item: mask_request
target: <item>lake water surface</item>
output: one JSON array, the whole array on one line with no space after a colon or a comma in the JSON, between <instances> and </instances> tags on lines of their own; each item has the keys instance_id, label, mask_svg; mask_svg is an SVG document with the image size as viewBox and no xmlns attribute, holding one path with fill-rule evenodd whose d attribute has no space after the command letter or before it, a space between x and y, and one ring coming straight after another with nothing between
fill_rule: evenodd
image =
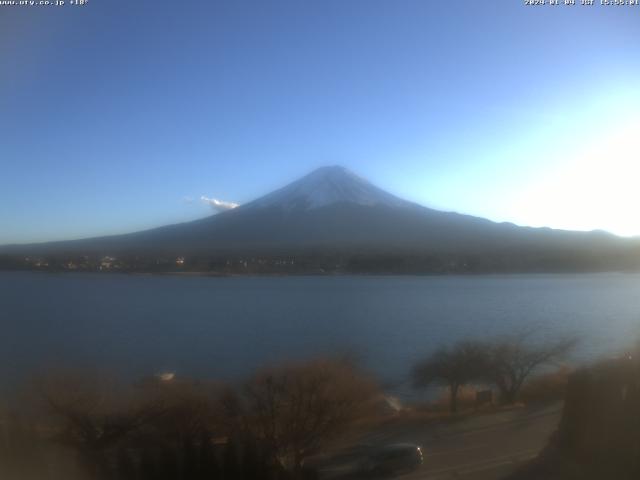
<instances>
[{"instance_id":1,"label":"lake water surface","mask_svg":"<svg viewBox=\"0 0 640 480\"><path fill-rule=\"evenodd\" d=\"M543 339L566 334L580 334L582 340L575 357L578 361L616 353L633 343L640 332L640 274L441 276L366 277L362 276L300 277L236 277L226 278L93 274L57 274L0 272L0 381L6 385L33 372L52 367L76 365L105 368L134 377L172 370L179 374L230 379L241 377L262 365L292 358L303 358L325 353L350 352L357 355L365 366L390 385L401 390L411 364L440 345L462 338L509 334L535 325Z\"/></svg>"}]
</instances>

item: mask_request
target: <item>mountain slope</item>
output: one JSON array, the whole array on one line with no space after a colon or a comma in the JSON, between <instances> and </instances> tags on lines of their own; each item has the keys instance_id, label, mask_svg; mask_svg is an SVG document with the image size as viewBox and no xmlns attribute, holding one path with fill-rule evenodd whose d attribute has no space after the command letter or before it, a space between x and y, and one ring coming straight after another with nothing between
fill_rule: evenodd
<instances>
[{"instance_id":1,"label":"mountain slope","mask_svg":"<svg viewBox=\"0 0 640 480\"><path fill-rule=\"evenodd\" d=\"M364 206L410 207L412 204L393 195L379 188L345 168L340 166L331 166L320 168L284 187L241 207L242 210L256 210L268 208L277 208L288 212L310 210L340 203L345 203Z\"/></svg>"},{"instance_id":2,"label":"mountain slope","mask_svg":"<svg viewBox=\"0 0 640 480\"><path fill-rule=\"evenodd\" d=\"M416 255L505 255L530 257L579 253L584 256L598 256L636 248L638 242L619 238L603 232L574 232L522 227L455 213L436 211L401 199L375 186L342 167L323 167L280 189L237 208L199 220L130 234L63 242L3 247L0 252L26 254L95 255L139 255L143 256L174 255L219 256L223 255L324 254L330 253Z\"/></svg>"}]
</instances>

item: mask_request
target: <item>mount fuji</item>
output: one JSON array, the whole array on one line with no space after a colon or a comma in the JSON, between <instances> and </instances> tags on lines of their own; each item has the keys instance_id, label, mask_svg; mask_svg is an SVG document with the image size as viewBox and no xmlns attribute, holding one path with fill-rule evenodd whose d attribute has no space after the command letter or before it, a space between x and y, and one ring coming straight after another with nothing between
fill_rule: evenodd
<instances>
[{"instance_id":1,"label":"mount fuji","mask_svg":"<svg viewBox=\"0 0 640 480\"><path fill-rule=\"evenodd\" d=\"M392 255L396 257L437 256L451 263L489 265L486 269L507 265L507 270L563 270L567 264L572 269L609 269L614 256L617 262L639 252L637 240L624 239L601 231L578 232L516 226L509 223L497 223L481 218L427 208L392 195L341 166L320 168L282 188L236 208L198 220L129 234L70 241L1 247L0 253L76 255L181 256L216 257L246 255L308 255L316 256L339 255Z\"/></svg>"},{"instance_id":2,"label":"mount fuji","mask_svg":"<svg viewBox=\"0 0 640 480\"><path fill-rule=\"evenodd\" d=\"M340 166L330 166L319 168L302 178L278 190L264 196L244 206L245 209L254 209L276 208L289 212L294 211L311 210L341 203L364 206L385 206L395 208L407 207L411 204L379 188L345 168Z\"/></svg>"}]
</instances>

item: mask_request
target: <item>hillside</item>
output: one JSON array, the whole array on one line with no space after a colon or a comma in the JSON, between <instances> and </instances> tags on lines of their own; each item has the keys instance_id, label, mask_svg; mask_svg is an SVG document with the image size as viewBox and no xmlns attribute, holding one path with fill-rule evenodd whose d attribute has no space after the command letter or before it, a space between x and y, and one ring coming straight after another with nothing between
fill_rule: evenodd
<instances>
[{"instance_id":1,"label":"hillside","mask_svg":"<svg viewBox=\"0 0 640 480\"><path fill-rule=\"evenodd\" d=\"M456 270L474 270L473 265L480 271L596 270L636 268L640 254L639 242L614 236L605 232L576 232L517 226L456 213L433 210L396 197L341 167L334 166L321 168L282 188L239 207L200 220L122 235L70 241L0 247L5 263L23 256L54 256L58 258L114 256L144 258L198 258L201 266L205 259L288 256L309 258L330 257L329 266L340 260L343 267L365 262L356 271L405 271L419 265L417 271L445 271L453 264Z\"/></svg>"}]
</instances>

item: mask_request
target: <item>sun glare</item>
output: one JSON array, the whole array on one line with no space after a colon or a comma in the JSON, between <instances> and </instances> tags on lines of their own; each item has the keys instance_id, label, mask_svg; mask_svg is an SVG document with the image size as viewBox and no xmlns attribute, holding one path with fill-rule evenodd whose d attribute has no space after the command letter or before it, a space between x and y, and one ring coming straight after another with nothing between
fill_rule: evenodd
<instances>
[{"instance_id":1,"label":"sun glare","mask_svg":"<svg viewBox=\"0 0 640 480\"><path fill-rule=\"evenodd\" d=\"M633 118L603 131L602 135L594 138L585 138L568 158L556 158L556 170L549 172L543 180L524 190L511 208L526 214L531 225L578 230L603 229L622 236L640 235L640 217L637 212L637 207L640 203L640 189L638 185L640 170L640 118Z\"/></svg>"}]
</instances>

